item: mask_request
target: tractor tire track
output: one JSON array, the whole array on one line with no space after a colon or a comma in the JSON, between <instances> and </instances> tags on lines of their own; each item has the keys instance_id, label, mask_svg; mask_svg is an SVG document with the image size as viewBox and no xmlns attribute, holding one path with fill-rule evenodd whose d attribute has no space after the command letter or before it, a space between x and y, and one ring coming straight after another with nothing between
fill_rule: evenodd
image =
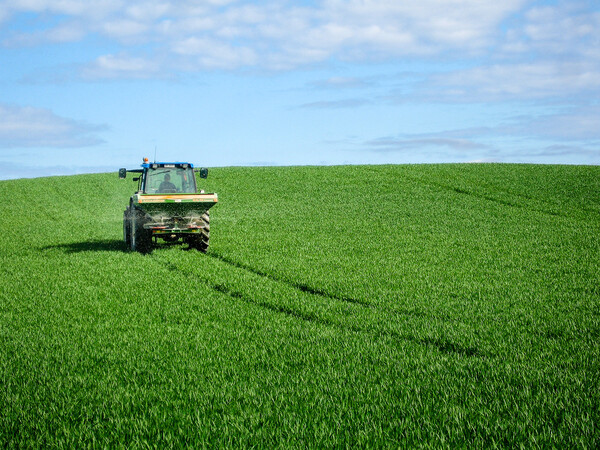
<instances>
[{"instance_id":1,"label":"tractor tire track","mask_svg":"<svg viewBox=\"0 0 600 450\"><path fill-rule=\"evenodd\" d=\"M470 196L499 204L499 205L526 210L548 215L555 217L559 217L579 221L587 221L587 219L578 217L578 214L584 212L597 212L599 211L577 208L570 211L576 215L570 214L562 210L558 211L549 209L542 206L538 207L527 203L524 204L517 199L522 199L527 202L534 203L543 203L550 207L559 207L558 205L554 205L549 202L526 195L507 191L498 191L516 199L512 201L501 199L488 194L480 193L473 190L466 189L437 182L430 180L424 180L419 178L407 176L410 179L419 184L437 188L444 191L453 192L457 194Z\"/></svg>"},{"instance_id":2,"label":"tractor tire track","mask_svg":"<svg viewBox=\"0 0 600 450\"><path fill-rule=\"evenodd\" d=\"M293 282L247 265L231 259L225 256L215 252L211 252L206 255L208 256L221 261L229 265L246 271L262 277L267 278L275 282L283 283L293 288L303 292L333 300L337 300L348 303L359 305L368 308L374 308L373 304L367 301L329 293L319 288L312 287L306 284L302 283Z\"/></svg>"},{"instance_id":3,"label":"tractor tire track","mask_svg":"<svg viewBox=\"0 0 600 450\"><path fill-rule=\"evenodd\" d=\"M375 339L389 338L398 341L411 342L427 347L432 347L443 353L454 354L464 357L479 357L488 356L475 347L458 344L443 337L434 338L430 337L418 337L411 333L404 333L384 327L389 321L383 323L363 321L362 325L345 323L342 321L324 317L317 312L304 312L288 306L276 304L267 300L248 295L226 284L212 281L206 277L168 261L160 263L162 267L172 272L182 275L191 281L200 282L215 291L227 296L236 301L241 301L247 304L256 306L306 322L334 328L342 331L368 335ZM289 286L309 295L323 297L323 294L316 292L312 289L304 290L293 284L279 280L275 277L262 275L258 270L251 270L238 263L232 264L215 255L214 258L236 268L253 274L276 283ZM335 297L326 295L325 297L334 300L341 300ZM357 302L350 302L358 306L365 306ZM372 311L376 308L370 304L368 308ZM419 317L425 317L425 314L419 314Z\"/></svg>"},{"instance_id":4,"label":"tractor tire track","mask_svg":"<svg viewBox=\"0 0 600 450\"><path fill-rule=\"evenodd\" d=\"M290 281L282 277L279 277L261 270L234 260L230 258L215 252L210 252L206 255L231 266L270 280L274 282L284 284L301 292L309 294L320 298L324 300L332 300L339 301L362 307L368 309L378 310L396 315L409 316L419 318L425 318L430 316L420 311L396 308L389 308L382 306L376 305L368 301L354 298L342 295L336 295L319 288L310 286L304 283Z\"/></svg>"}]
</instances>

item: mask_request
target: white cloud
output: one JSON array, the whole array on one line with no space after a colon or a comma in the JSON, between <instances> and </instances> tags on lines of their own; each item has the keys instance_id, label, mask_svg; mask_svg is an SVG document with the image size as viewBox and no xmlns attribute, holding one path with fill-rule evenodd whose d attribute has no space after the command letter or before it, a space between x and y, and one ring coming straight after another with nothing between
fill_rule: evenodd
<instances>
[{"instance_id":1,"label":"white cloud","mask_svg":"<svg viewBox=\"0 0 600 450\"><path fill-rule=\"evenodd\" d=\"M82 69L82 76L87 79L106 79L125 78L146 79L156 76L158 71L159 66L158 62L154 59L124 55L101 55L91 64Z\"/></svg>"},{"instance_id":2,"label":"white cloud","mask_svg":"<svg viewBox=\"0 0 600 450\"><path fill-rule=\"evenodd\" d=\"M143 22L151 22L166 16L172 11L173 5L168 2L163 2L152 1L148 2L131 2L129 7L128 5L125 10L125 15L133 20Z\"/></svg>"},{"instance_id":3,"label":"white cloud","mask_svg":"<svg viewBox=\"0 0 600 450\"><path fill-rule=\"evenodd\" d=\"M589 64L600 64L600 11L595 11L577 1L572 2L562 2L555 6L548 6L541 8L534 8L526 12L506 33L506 38L500 47L502 54L505 58L529 58L533 57L538 60L549 60L562 61L566 64L576 61L584 61Z\"/></svg>"},{"instance_id":4,"label":"white cloud","mask_svg":"<svg viewBox=\"0 0 600 450\"><path fill-rule=\"evenodd\" d=\"M82 0L5 0L0 5L8 17L22 12L31 13L57 14L75 18L85 19L86 22L100 21L112 14L122 11L127 4L127 0L96 0L92 1Z\"/></svg>"},{"instance_id":5,"label":"white cloud","mask_svg":"<svg viewBox=\"0 0 600 450\"><path fill-rule=\"evenodd\" d=\"M217 40L198 38L189 38L175 44L173 48L175 53L184 56L192 57L192 60L186 60L187 64L182 64L182 66L191 65L192 70L194 65L199 65L200 67L212 69L228 69L246 65L253 65L256 59L256 55L253 49L242 46L238 47L227 44Z\"/></svg>"},{"instance_id":6,"label":"white cloud","mask_svg":"<svg viewBox=\"0 0 600 450\"><path fill-rule=\"evenodd\" d=\"M95 135L107 127L93 125L58 116L49 110L40 108L0 105L0 148L41 147L51 147L56 148L89 146L98 144L103 141Z\"/></svg>"},{"instance_id":7,"label":"white cloud","mask_svg":"<svg viewBox=\"0 0 600 450\"><path fill-rule=\"evenodd\" d=\"M149 26L145 23L129 19L117 19L115 20L107 21L102 26L102 31L106 34L117 39L138 38L149 30Z\"/></svg>"},{"instance_id":8,"label":"white cloud","mask_svg":"<svg viewBox=\"0 0 600 450\"><path fill-rule=\"evenodd\" d=\"M518 11L525 2L521 0L509 0L501 2L483 2L475 0L451 1L428 0L412 1L381 0L377 1L353 0L349 1L333 0L326 2L325 13L331 21L340 21L358 33L358 40L366 44L388 44L395 54L409 54L427 49L431 51L459 47L466 50L479 48L487 43L494 34L495 27L510 14ZM406 46L407 42L412 42L413 46Z\"/></svg>"},{"instance_id":9,"label":"white cloud","mask_svg":"<svg viewBox=\"0 0 600 450\"><path fill-rule=\"evenodd\" d=\"M577 10L578 2L572 4L567 3L554 7L535 8L526 13L527 23L522 29L522 37L529 39L533 47L554 52L577 53L580 49L571 45L576 42L580 43L589 39L597 43L600 36L600 12L591 12L587 10Z\"/></svg>"},{"instance_id":10,"label":"white cloud","mask_svg":"<svg viewBox=\"0 0 600 450\"><path fill-rule=\"evenodd\" d=\"M593 98L600 88L600 12L591 10L585 3L564 1L553 6L535 7L526 11L512 22L502 41L498 41L497 51L490 59L492 63L433 76L424 93L427 98L445 101L492 101L572 98L578 95Z\"/></svg>"},{"instance_id":11,"label":"white cloud","mask_svg":"<svg viewBox=\"0 0 600 450\"><path fill-rule=\"evenodd\" d=\"M93 33L121 44L115 55L98 55L81 72L85 78L133 78L166 77L178 71L199 71L209 69L231 70L248 67L275 70L288 70L334 60L367 62L375 60L419 61L423 58L441 58L469 68L445 73L421 74L420 99L442 101L465 102L515 99L541 99L595 93L600 87L600 13L579 2L560 1L552 6L527 8L527 0L507 0L500 2L484 2L476 0L327 0L297 3L276 1L254 2L246 0L191 0L176 2L172 0L103 0L90 3L86 0L12 0L5 3L5 22L13 14L26 11L60 15L51 27L0 36L4 45L38 45L42 43L77 41ZM487 54L485 66L476 58ZM409 97L404 89L402 99Z\"/></svg>"},{"instance_id":12,"label":"white cloud","mask_svg":"<svg viewBox=\"0 0 600 450\"><path fill-rule=\"evenodd\" d=\"M399 2L395 0L324 0L312 6L297 7L290 3L273 1L256 4L248 1L130 1L108 0L92 2L81 0L13 0L7 8L9 14L32 12L63 15L65 20L54 28L21 33L4 40L5 45L40 44L45 39L59 41L82 38L81 30L100 34L123 43L141 44L159 41L168 52L180 53L185 42L208 41L216 43L210 48L206 48L207 58L198 60L200 69L206 66L206 60L213 61L215 51L236 49L235 54L243 56L235 66L261 65L271 68L291 67L323 61L331 57L346 59L384 58L437 53L448 49L475 50L487 44L494 35L496 26L509 14L518 10L524 0L508 0L492 3L475 0L448 1L444 0L416 0ZM218 62L216 66L233 67ZM248 57L252 53L259 57Z\"/></svg>"}]
</instances>

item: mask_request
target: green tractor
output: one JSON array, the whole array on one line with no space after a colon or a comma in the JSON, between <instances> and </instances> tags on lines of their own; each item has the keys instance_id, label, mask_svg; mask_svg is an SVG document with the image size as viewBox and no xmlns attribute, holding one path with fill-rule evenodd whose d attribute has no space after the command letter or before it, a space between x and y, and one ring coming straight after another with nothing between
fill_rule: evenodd
<instances>
[{"instance_id":1,"label":"green tractor","mask_svg":"<svg viewBox=\"0 0 600 450\"><path fill-rule=\"evenodd\" d=\"M209 209L219 201L216 193L206 193L202 190L197 192L195 172L193 164L185 162L157 162L149 163L146 157L140 169L127 170L123 168L119 170L119 178L125 179L128 171L141 175L132 179L138 182L137 192L132 196L123 217L123 231L124 241L129 249L143 253L150 252L159 239L172 243L182 240L201 252L208 251L210 232ZM207 178L208 169L198 169L201 178Z\"/></svg>"}]
</instances>

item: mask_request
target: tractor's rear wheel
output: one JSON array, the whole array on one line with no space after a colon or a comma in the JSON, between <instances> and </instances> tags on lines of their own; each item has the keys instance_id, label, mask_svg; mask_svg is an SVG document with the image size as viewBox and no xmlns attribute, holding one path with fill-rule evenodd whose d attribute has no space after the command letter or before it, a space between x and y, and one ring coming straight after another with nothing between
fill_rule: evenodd
<instances>
[{"instance_id":1,"label":"tractor's rear wheel","mask_svg":"<svg viewBox=\"0 0 600 450\"><path fill-rule=\"evenodd\" d=\"M202 219L204 226L200 231L198 236L197 236L190 242L190 246L206 254L209 246L210 232L210 220L209 211L207 211L202 215Z\"/></svg>"},{"instance_id":2,"label":"tractor's rear wheel","mask_svg":"<svg viewBox=\"0 0 600 450\"><path fill-rule=\"evenodd\" d=\"M129 215L130 217L130 249L133 251L137 251L141 253L146 253L151 250L152 240L151 232L143 228L144 222L144 214L136 210L131 210Z\"/></svg>"}]
</instances>

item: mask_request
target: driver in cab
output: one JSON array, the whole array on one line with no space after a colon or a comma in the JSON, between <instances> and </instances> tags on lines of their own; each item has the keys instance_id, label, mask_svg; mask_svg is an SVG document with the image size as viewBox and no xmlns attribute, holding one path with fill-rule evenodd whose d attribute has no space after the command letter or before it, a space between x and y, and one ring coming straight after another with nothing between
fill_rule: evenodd
<instances>
[{"instance_id":1,"label":"driver in cab","mask_svg":"<svg viewBox=\"0 0 600 450\"><path fill-rule=\"evenodd\" d=\"M173 193L177 192L176 186L172 183L170 181L170 174L167 173L164 177L164 181L160 184L159 188L159 192L164 193Z\"/></svg>"}]
</instances>

